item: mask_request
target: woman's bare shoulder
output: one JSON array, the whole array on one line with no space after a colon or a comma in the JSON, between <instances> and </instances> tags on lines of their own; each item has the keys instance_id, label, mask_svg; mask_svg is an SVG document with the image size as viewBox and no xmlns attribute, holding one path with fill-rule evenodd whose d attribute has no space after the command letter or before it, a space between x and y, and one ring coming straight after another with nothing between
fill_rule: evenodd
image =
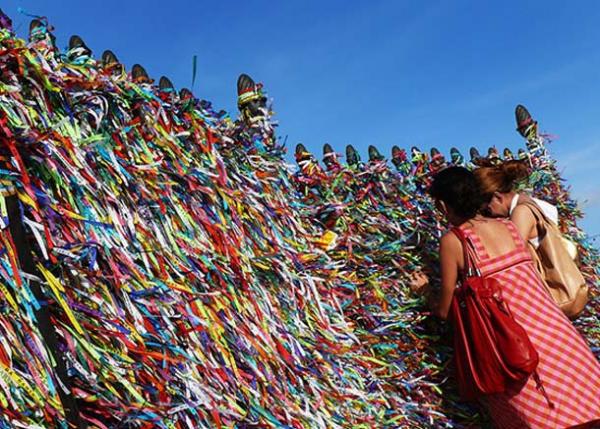
<instances>
[{"instance_id":1,"label":"woman's bare shoulder","mask_svg":"<svg viewBox=\"0 0 600 429\"><path fill-rule=\"evenodd\" d=\"M441 262L443 267L448 267L448 263L457 266L461 266L461 262L463 253L463 250L461 242L457 235L451 231L449 231L442 236L440 242L440 249L439 247Z\"/></svg>"},{"instance_id":2,"label":"woman's bare shoulder","mask_svg":"<svg viewBox=\"0 0 600 429\"><path fill-rule=\"evenodd\" d=\"M529 220L533 220L534 216L531 208L526 204L518 204L513 211L510 217L514 221L519 219L522 220L524 219Z\"/></svg>"},{"instance_id":3,"label":"woman's bare shoulder","mask_svg":"<svg viewBox=\"0 0 600 429\"><path fill-rule=\"evenodd\" d=\"M452 249L453 248L460 248L461 244L459 239L457 235L451 230L442 235L440 242L440 246Z\"/></svg>"}]
</instances>

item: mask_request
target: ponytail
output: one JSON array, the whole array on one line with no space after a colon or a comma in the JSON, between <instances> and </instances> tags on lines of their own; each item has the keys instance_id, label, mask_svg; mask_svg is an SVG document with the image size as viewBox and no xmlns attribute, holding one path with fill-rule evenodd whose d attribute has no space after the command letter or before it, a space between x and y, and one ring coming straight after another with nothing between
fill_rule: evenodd
<instances>
[{"instance_id":1,"label":"ponytail","mask_svg":"<svg viewBox=\"0 0 600 429\"><path fill-rule=\"evenodd\" d=\"M474 170L475 177L481 193L482 197L485 202L489 202L495 192L506 193L513 191L517 182L521 181L529 176L529 170L525 161L521 160L512 160L504 162L497 166L483 167Z\"/></svg>"},{"instance_id":2,"label":"ponytail","mask_svg":"<svg viewBox=\"0 0 600 429\"><path fill-rule=\"evenodd\" d=\"M506 161L499 165L499 168L503 175L506 181L511 184L511 191L515 183L521 181L529 176L529 170L525 162L521 160L509 160L511 161Z\"/></svg>"}]
</instances>

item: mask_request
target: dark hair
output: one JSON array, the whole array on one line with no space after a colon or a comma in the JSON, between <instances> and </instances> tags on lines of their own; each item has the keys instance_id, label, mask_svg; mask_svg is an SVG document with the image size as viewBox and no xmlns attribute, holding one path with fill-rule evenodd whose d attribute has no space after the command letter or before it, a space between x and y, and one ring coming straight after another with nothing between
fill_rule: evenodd
<instances>
[{"instance_id":1,"label":"dark hair","mask_svg":"<svg viewBox=\"0 0 600 429\"><path fill-rule=\"evenodd\" d=\"M489 202L495 192L506 193L510 192L514 189L517 182L528 177L529 170L525 161L521 160L504 161L501 165L477 168L474 172L474 174L484 202Z\"/></svg>"},{"instance_id":2,"label":"dark hair","mask_svg":"<svg viewBox=\"0 0 600 429\"><path fill-rule=\"evenodd\" d=\"M464 167L452 166L441 171L433 177L433 181L429 189L429 194L434 198L442 201L458 216L469 219L476 215L481 206L481 198L477 184L473 173Z\"/></svg>"}]
</instances>

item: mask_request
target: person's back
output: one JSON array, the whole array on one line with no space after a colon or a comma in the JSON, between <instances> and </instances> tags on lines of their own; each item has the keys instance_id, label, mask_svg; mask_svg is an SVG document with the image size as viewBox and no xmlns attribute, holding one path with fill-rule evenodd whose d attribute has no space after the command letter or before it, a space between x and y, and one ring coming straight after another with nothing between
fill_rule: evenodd
<instances>
[{"instance_id":1,"label":"person's back","mask_svg":"<svg viewBox=\"0 0 600 429\"><path fill-rule=\"evenodd\" d=\"M516 249L516 245L511 235L509 228L506 223L499 220L489 218L485 218L476 222L472 222L472 226L470 226L470 230L478 236L481 243L490 257L493 258L502 256Z\"/></svg>"}]
</instances>

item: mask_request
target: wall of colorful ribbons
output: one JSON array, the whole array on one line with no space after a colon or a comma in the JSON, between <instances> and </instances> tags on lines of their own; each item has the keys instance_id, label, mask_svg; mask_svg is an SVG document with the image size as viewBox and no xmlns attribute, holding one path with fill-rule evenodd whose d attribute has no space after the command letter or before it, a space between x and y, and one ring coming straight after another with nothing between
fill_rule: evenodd
<instances>
[{"instance_id":1,"label":"wall of colorful ribbons","mask_svg":"<svg viewBox=\"0 0 600 429\"><path fill-rule=\"evenodd\" d=\"M395 147L390 166L374 147L365 163L350 149L346 165L327 147L323 166L301 146L296 151L298 169L287 164L267 107L260 116L244 115L237 121L186 91L176 92L168 84L157 86L140 71L128 75L114 57L96 61L86 46L76 42L68 52L59 52L44 20L34 23L29 42L17 38L4 18L0 38L0 183L2 187L0 245L0 427L195 428L278 428L467 427L486 418L457 400L448 366L450 352L447 329L431 318L423 296L408 287L411 274L422 270L435 282L437 241L443 228L425 191L431 174L449 163L464 164L464 158L455 152L447 163L436 150L431 157L415 148L409 154ZM529 138L521 156L529 160L534 171L527 188L559 206L564 231L579 244L583 270L592 287L593 300L576 325L600 354L600 322L593 316L599 309L599 255L575 221L581 215L547 150L547 139L537 134Z\"/></svg>"}]
</instances>

